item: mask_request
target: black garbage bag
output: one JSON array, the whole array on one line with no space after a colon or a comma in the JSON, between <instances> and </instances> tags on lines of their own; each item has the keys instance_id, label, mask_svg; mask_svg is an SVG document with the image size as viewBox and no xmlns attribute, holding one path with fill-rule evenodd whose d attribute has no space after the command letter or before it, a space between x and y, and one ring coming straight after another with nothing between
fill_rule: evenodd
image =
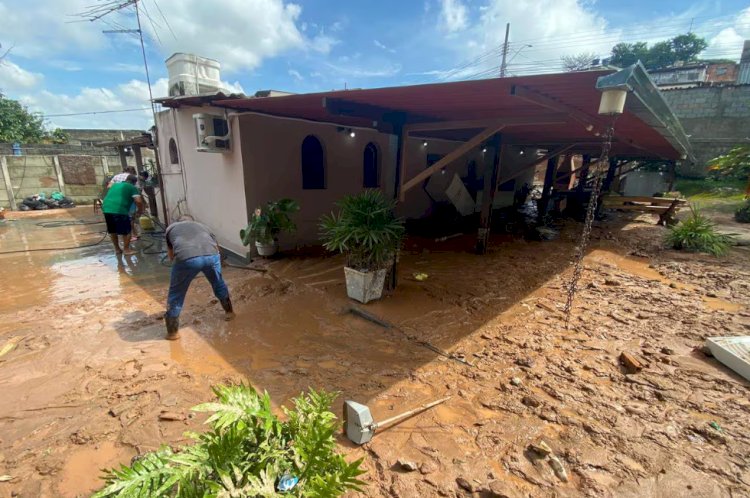
<instances>
[{"instance_id":1,"label":"black garbage bag","mask_svg":"<svg viewBox=\"0 0 750 498\"><path fill-rule=\"evenodd\" d=\"M43 203L40 202L34 209L37 210L45 210L49 209L47 205Z\"/></svg>"},{"instance_id":2,"label":"black garbage bag","mask_svg":"<svg viewBox=\"0 0 750 498\"><path fill-rule=\"evenodd\" d=\"M41 204L42 204L40 201L36 200L31 197L28 197L24 199L23 204L27 206L31 209L37 209L37 207Z\"/></svg>"},{"instance_id":3,"label":"black garbage bag","mask_svg":"<svg viewBox=\"0 0 750 498\"><path fill-rule=\"evenodd\" d=\"M33 208L31 208L27 205L23 203L19 206L19 210L22 211L29 211Z\"/></svg>"}]
</instances>

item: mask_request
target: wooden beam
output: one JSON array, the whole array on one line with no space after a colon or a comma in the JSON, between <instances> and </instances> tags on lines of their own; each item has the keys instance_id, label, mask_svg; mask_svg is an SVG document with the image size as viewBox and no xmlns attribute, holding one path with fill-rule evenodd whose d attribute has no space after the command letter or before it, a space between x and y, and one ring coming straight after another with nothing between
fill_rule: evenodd
<instances>
[{"instance_id":1,"label":"wooden beam","mask_svg":"<svg viewBox=\"0 0 750 498\"><path fill-rule=\"evenodd\" d=\"M577 142L576 144L572 144L561 146L548 152L548 153L544 155L539 158L536 164L538 164L549 159L554 158L564 153L577 146Z\"/></svg>"},{"instance_id":2,"label":"wooden beam","mask_svg":"<svg viewBox=\"0 0 750 498\"><path fill-rule=\"evenodd\" d=\"M449 153L430 167L424 170L402 185L400 200L403 201L405 197L405 193L416 186L429 177L448 166L448 165L485 141L494 134L501 130L503 126L487 128L473 137L462 145Z\"/></svg>"},{"instance_id":3,"label":"wooden beam","mask_svg":"<svg viewBox=\"0 0 750 498\"><path fill-rule=\"evenodd\" d=\"M121 166L121 170L124 171L127 166L127 159L125 153L124 146L116 146L119 155Z\"/></svg>"},{"instance_id":4,"label":"wooden beam","mask_svg":"<svg viewBox=\"0 0 750 498\"><path fill-rule=\"evenodd\" d=\"M138 145L134 145L133 144L132 149L134 153L136 165L136 170L139 175L143 170L143 164L141 151L141 147Z\"/></svg>"},{"instance_id":5,"label":"wooden beam","mask_svg":"<svg viewBox=\"0 0 750 498\"><path fill-rule=\"evenodd\" d=\"M64 196L66 192L64 180L59 160L59 158L56 154L53 158L53 163L57 178L59 187L59 190Z\"/></svg>"},{"instance_id":6,"label":"wooden beam","mask_svg":"<svg viewBox=\"0 0 750 498\"><path fill-rule=\"evenodd\" d=\"M580 169L581 173L578 179L578 184L576 190L579 192L583 192L589 175L589 168L591 164L591 156L588 154L584 154L582 158L582 165Z\"/></svg>"},{"instance_id":7,"label":"wooden beam","mask_svg":"<svg viewBox=\"0 0 750 498\"><path fill-rule=\"evenodd\" d=\"M396 166L394 188L394 199L398 200L403 198L402 192L403 184L403 180L405 173L404 165L406 156L406 151L408 140L408 133L404 131L403 123L399 122L395 122L393 126L393 130L397 137ZM396 289L398 281L398 252L394 256L392 265L389 273L386 279L386 290L393 291Z\"/></svg>"},{"instance_id":8,"label":"wooden beam","mask_svg":"<svg viewBox=\"0 0 750 498\"><path fill-rule=\"evenodd\" d=\"M466 129L474 129L504 126L517 126L530 125L553 124L562 124L567 122L567 116L562 113L526 117L522 116L515 117L511 116L503 118L492 119L474 120L444 121L406 124L405 129L410 133L417 131L451 130Z\"/></svg>"},{"instance_id":9,"label":"wooden beam","mask_svg":"<svg viewBox=\"0 0 750 498\"><path fill-rule=\"evenodd\" d=\"M571 118L583 124L585 129L593 134L596 132L602 133L607 128L600 120L568 105L554 99L529 88L519 85L512 85L511 90L511 95L543 107L559 112L565 113Z\"/></svg>"},{"instance_id":10,"label":"wooden beam","mask_svg":"<svg viewBox=\"0 0 750 498\"><path fill-rule=\"evenodd\" d=\"M485 166L483 191L482 196L482 204L480 214L480 222L477 235L477 240L475 250L477 254L485 254L489 240L491 228L491 220L494 197L497 190L498 184L501 157L504 149L501 142L501 135L497 133L493 136L492 145L494 152L494 156L491 163L487 162Z\"/></svg>"}]
</instances>

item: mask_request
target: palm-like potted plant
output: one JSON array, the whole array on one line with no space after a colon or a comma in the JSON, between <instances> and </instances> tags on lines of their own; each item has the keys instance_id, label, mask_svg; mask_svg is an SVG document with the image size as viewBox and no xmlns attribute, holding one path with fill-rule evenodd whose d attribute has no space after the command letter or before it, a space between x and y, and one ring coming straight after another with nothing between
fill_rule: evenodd
<instances>
[{"instance_id":1,"label":"palm-like potted plant","mask_svg":"<svg viewBox=\"0 0 750 498\"><path fill-rule=\"evenodd\" d=\"M348 297L364 303L381 297L386 274L401 244L405 231L402 220L395 217L393 213L396 202L386 199L380 190L367 190L359 194L347 196L337 203L340 213L323 216L321 220L321 235L326 249L344 254L346 258L345 273Z\"/></svg>"},{"instance_id":2,"label":"palm-like potted plant","mask_svg":"<svg viewBox=\"0 0 750 498\"><path fill-rule=\"evenodd\" d=\"M277 201L270 201L262 208L256 208L246 228L240 231L240 236L244 245L248 245L254 240L259 256L272 256L278 251L278 235L283 231L292 232L297 228L291 219L291 214L299 211L300 207L298 203L291 199L285 198Z\"/></svg>"}]
</instances>

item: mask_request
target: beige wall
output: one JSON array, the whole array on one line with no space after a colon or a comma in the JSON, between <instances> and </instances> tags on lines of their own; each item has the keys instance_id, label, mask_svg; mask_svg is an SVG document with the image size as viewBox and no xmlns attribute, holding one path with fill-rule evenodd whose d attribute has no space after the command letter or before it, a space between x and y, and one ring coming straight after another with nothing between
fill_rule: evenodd
<instances>
[{"instance_id":1,"label":"beige wall","mask_svg":"<svg viewBox=\"0 0 750 498\"><path fill-rule=\"evenodd\" d=\"M363 154L365 146L370 142L374 142L380 151L381 185L385 187L388 179L392 178L395 155L395 148L390 135L367 129L355 129L356 136L352 138L346 132L338 131L336 125L289 119L283 119L257 114L244 114L239 117L242 134L242 146L246 186L248 194L248 208L252 210L268 201L288 197L297 200L301 206L301 211L294 217L298 227L296 241L305 244L317 241L319 216L333 211L335 202L345 195L360 192L363 187ZM301 145L305 137L312 133L322 142L326 157L326 176L327 188L320 190L302 190ZM290 245L291 237L281 237L282 245Z\"/></svg>"},{"instance_id":2,"label":"beige wall","mask_svg":"<svg viewBox=\"0 0 750 498\"><path fill-rule=\"evenodd\" d=\"M165 194L172 222L181 213L187 213L211 228L221 246L241 256L247 255L247 248L242 245L239 238L239 231L247 225L247 211L242 160L242 144L233 137L240 137L238 119L229 117L232 135L231 152L222 153L196 152L196 134L192 114L202 112L223 116L223 110L214 108L185 108L160 112L157 119L160 155L164 174ZM178 137L179 164L171 165L168 148L169 138Z\"/></svg>"}]
</instances>

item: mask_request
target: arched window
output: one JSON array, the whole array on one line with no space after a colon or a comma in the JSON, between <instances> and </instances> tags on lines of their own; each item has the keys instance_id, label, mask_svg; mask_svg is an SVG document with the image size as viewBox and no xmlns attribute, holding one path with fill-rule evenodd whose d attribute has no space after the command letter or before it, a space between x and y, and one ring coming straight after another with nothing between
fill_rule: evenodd
<instances>
[{"instance_id":1,"label":"arched window","mask_svg":"<svg viewBox=\"0 0 750 498\"><path fill-rule=\"evenodd\" d=\"M378 149L376 144L372 142L369 142L364 149L363 158L363 188L378 188L380 185L380 169Z\"/></svg>"},{"instance_id":2,"label":"arched window","mask_svg":"<svg viewBox=\"0 0 750 498\"><path fill-rule=\"evenodd\" d=\"M301 152L301 160L303 184L303 189L326 189L326 184L325 157L323 147L319 139L313 135L309 135L302 141Z\"/></svg>"},{"instance_id":3,"label":"arched window","mask_svg":"<svg viewBox=\"0 0 750 498\"><path fill-rule=\"evenodd\" d=\"M179 159L177 146L175 141L174 138L170 138L169 143L169 151L170 163L173 164L177 164L179 163Z\"/></svg>"}]
</instances>

